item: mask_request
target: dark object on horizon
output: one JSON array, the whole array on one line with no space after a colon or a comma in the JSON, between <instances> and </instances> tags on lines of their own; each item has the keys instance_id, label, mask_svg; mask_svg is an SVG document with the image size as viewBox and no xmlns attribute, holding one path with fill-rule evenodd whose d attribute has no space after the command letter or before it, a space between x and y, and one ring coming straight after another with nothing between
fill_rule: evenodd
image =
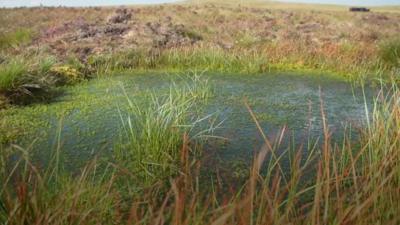
<instances>
[{"instance_id":1,"label":"dark object on horizon","mask_svg":"<svg viewBox=\"0 0 400 225\"><path fill-rule=\"evenodd\" d=\"M352 12L369 12L370 10L370 9L362 7L351 7L350 10Z\"/></svg>"}]
</instances>

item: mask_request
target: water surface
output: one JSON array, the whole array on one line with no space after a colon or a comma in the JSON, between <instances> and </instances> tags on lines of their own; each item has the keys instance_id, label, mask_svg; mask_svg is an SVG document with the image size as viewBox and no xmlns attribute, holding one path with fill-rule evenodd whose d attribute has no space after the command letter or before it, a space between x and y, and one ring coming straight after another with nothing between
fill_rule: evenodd
<instances>
[{"instance_id":1,"label":"water surface","mask_svg":"<svg viewBox=\"0 0 400 225\"><path fill-rule=\"evenodd\" d=\"M322 134L321 100L328 120L329 128L339 142L343 135L343 131L350 126L361 127L365 121L365 107L362 88L352 88L350 84L340 79L330 76L283 73L274 74L246 75L213 74L205 75L214 89L213 95L206 104L202 106L196 117L202 117L213 113L215 120L223 121L222 126L212 134L224 139L211 139L205 146L205 152L224 161L240 159L248 162L264 143L250 114L244 103L246 101L254 112L264 132L273 140L281 128L287 126L284 142L299 146L307 143L309 139L317 140ZM123 140L121 129L121 117L126 119L130 112L124 111L127 101L124 91L134 100L140 100L150 93L161 95L167 94L173 81L179 86L184 79L171 75L155 73L151 74L117 76L109 78L98 79L66 89L65 94L49 105L38 105L4 111L1 116L16 129L17 125L23 127L24 134L19 137L17 142L35 152L42 161L46 161L59 144L69 165L82 165L95 155L108 157L115 146ZM373 91L366 89L367 99L372 99ZM209 125L205 120L204 128Z\"/></svg>"}]
</instances>

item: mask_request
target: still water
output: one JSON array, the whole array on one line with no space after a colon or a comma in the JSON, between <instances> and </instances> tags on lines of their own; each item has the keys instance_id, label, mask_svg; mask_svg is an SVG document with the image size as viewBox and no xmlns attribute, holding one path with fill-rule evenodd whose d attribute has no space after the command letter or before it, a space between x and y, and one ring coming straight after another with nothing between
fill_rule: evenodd
<instances>
[{"instance_id":1,"label":"still water","mask_svg":"<svg viewBox=\"0 0 400 225\"><path fill-rule=\"evenodd\" d=\"M338 78L325 75L315 75L282 73L256 75L218 74L204 75L203 79L208 79L213 91L212 96L194 116L200 118L212 114L215 121L222 122L220 127L211 134L220 138L210 140L205 146L205 151L225 161L240 159L247 161L261 148L263 141L255 123L245 105L245 101L250 105L263 130L271 140L275 139L280 129L287 127L284 142L299 145L306 144L310 139L317 140L322 134L321 102L326 114L329 127L338 141L343 137L343 132L351 126L355 128L362 126L366 120L366 106L363 93L367 94L366 99L372 100L374 93L372 89L354 88L348 83ZM45 162L59 144L69 165L81 165L96 155L108 156L116 145L122 141L121 132L122 118L128 118L129 112L123 111L128 102L125 93L132 99L141 101L149 92L160 96L168 94L173 81L176 85L184 84L185 78L159 73L155 74L146 74L126 75L94 80L68 88L55 102L45 105L37 105L9 110L1 113L4 119L17 124L26 123L25 134L19 137L18 143L30 148ZM205 121L201 126L207 127L209 121Z\"/></svg>"}]
</instances>

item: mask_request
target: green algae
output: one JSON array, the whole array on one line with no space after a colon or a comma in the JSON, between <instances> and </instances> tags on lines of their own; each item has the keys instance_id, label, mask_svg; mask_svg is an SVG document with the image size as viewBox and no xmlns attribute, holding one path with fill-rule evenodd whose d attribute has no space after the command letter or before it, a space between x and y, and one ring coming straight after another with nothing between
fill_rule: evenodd
<instances>
[{"instance_id":1,"label":"green algae","mask_svg":"<svg viewBox=\"0 0 400 225\"><path fill-rule=\"evenodd\" d=\"M340 134L345 124L352 122L361 126L365 114L364 103L361 90L353 87L342 78L334 75L283 73L255 74L245 76L238 74L205 74L213 88L213 97L189 116L200 118L210 114L216 114L219 121L224 121L221 128L215 131L214 136L224 137L218 141L209 141L204 148L208 151L217 151L221 158L228 160L237 158L250 159L253 154L253 150L259 148L261 141L255 125L244 105L244 101L248 102L266 133L270 134L272 139L280 127L287 126L290 131L296 131L295 142L300 143L308 131L316 138L321 134L320 89L324 100L330 126ZM144 104L149 95L154 94L161 96L167 93L172 85L185 85L186 80L181 78L183 74L151 72L143 74L126 72L118 76L116 75L83 82L74 86L59 88L64 93L49 104L38 104L25 107L14 107L0 112L1 119L0 128L2 145L13 143L26 147L34 143L31 148L36 152L39 160L45 162L48 158L49 153L57 143L56 137L57 131L61 130L62 149L70 165L83 165L86 160L96 156L107 156L122 139L121 132L121 115L126 117L126 97L123 90L133 99ZM367 98L372 95L373 91L367 91Z\"/></svg>"}]
</instances>

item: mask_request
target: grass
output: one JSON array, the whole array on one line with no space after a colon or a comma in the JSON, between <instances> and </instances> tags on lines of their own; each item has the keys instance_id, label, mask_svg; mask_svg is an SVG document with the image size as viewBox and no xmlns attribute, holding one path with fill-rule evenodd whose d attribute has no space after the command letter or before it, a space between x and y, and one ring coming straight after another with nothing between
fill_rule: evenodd
<instances>
[{"instance_id":1,"label":"grass","mask_svg":"<svg viewBox=\"0 0 400 225\"><path fill-rule=\"evenodd\" d=\"M4 99L9 102L16 105L27 105L33 103L49 101L53 96L59 86L74 84L86 79L85 75L78 70L82 69L73 64L60 63L53 57L48 56L36 55L37 58L32 59L32 57L16 58L11 58L1 64L0 65L0 98Z\"/></svg>"},{"instance_id":2,"label":"grass","mask_svg":"<svg viewBox=\"0 0 400 225\"><path fill-rule=\"evenodd\" d=\"M174 48L163 50L155 53L144 50L133 50L102 56L93 57L89 61L88 68L100 76L108 75L128 70L138 71L155 70L179 71L198 70L198 71L205 70L213 72L228 73L255 74L279 70L308 71L314 71L336 74L349 80L358 81L372 80L380 76L386 76L391 73L393 66L383 67L379 57L375 56L374 62L368 59L359 58L358 54L364 54L358 48L353 46L350 50L343 46L335 48L335 53L326 54L322 51L318 55L312 54L304 54L307 49L292 46L280 47L273 44L261 45L258 50L238 49L224 50L218 47L206 46ZM349 60L355 61L349 65Z\"/></svg>"},{"instance_id":3,"label":"grass","mask_svg":"<svg viewBox=\"0 0 400 225\"><path fill-rule=\"evenodd\" d=\"M193 78L182 87L174 85L170 88L169 95L158 97L154 94L150 94L148 102L144 105L137 101L132 101L127 94L128 104L128 119L122 118L123 126L129 141L122 146L118 147L115 153L116 157L119 161L124 162L125 167L135 174L144 185L152 184L161 178L169 177L175 175L179 170L179 164L180 150L182 147L182 136L191 132L191 131L201 119L191 122L188 117L191 111L195 110L195 105L206 100L210 97L211 91L208 85L208 80L202 78L198 75L194 73Z\"/></svg>"},{"instance_id":4,"label":"grass","mask_svg":"<svg viewBox=\"0 0 400 225\"><path fill-rule=\"evenodd\" d=\"M282 69L331 71L350 78L363 80L383 76L390 85L382 85L373 109L366 108L366 125L359 129L359 138L355 141L345 131L342 144L334 142L326 118L323 99L320 100L323 129L319 145L313 142L303 144L309 148L305 154L299 146L290 147L277 155L277 150L285 134L285 127L271 140L263 131L250 106L246 105L264 143L247 172L244 183L223 186L224 176L205 181L201 174L201 163L194 155L202 147L197 138L212 128L193 134L196 125L206 119L192 119L191 114L198 104L212 96L208 82L196 76L182 88L172 87L168 94L160 97L150 94L148 104L127 97L127 111L120 112L126 142L118 146L111 161L95 159L77 173L71 174L63 169L60 145L54 149L54 157L47 166L40 165L30 158L31 151L15 145L0 145L0 224L208 224L232 224L247 225L284 224L400 224L400 198L400 113L398 81L389 75L398 76L399 58L399 41L394 39L397 17L391 14L386 19L377 14L367 17L345 13L341 7L321 6L311 13L307 5L291 5L289 13L285 4L250 1L245 8L238 8L235 0L221 7L214 1L204 1L199 4L143 8L135 13L137 27L155 19L153 15L170 16L172 23L185 21L184 38L196 39L197 44L168 47L145 46L157 39L142 42L140 35L134 39L140 47L131 49L121 44L123 50L114 51L118 38L109 43L104 40L93 41L101 54L92 54L86 59L78 59L68 50L75 51L88 43L77 42L66 45L69 50L63 49L63 39L56 39L47 46L38 40L46 55L57 54L49 58L40 56L27 50L27 61L15 61L8 59L25 53L20 45L29 45L32 39L32 30L13 29L12 21L23 27L18 19L27 12L32 19L25 20L38 30L54 26L58 17L62 23L81 14L90 19L104 17L110 10L85 9L86 14L79 10L55 9L46 13L29 9L12 11L0 10L2 14L13 13L6 17L0 14L0 19L7 29L17 32L4 32L0 37L0 49L12 57L0 58L0 98L15 104L34 101L36 88L47 91L61 85L74 84L88 77L109 75L128 70L162 70L166 71L205 70L214 72L259 73ZM308 30L309 22L315 22L321 28ZM377 24L382 18L386 21L384 26ZM57 37L59 30L54 29L51 34ZM288 163L286 171L282 165ZM251 31L241 32L249 27Z\"/></svg>"},{"instance_id":5,"label":"grass","mask_svg":"<svg viewBox=\"0 0 400 225\"><path fill-rule=\"evenodd\" d=\"M11 47L17 47L20 45L27 44L31 42L33 35L31 30L27 29L20 29L18 30L13 32L5 33L0 35L0 50L3 49Z\"/></svg>"},{"instance_id":6,"label":"grass","mask_svg":"<svg viewBox=\"0 0 400 225\"><path fill-rule=\"evenodd\" d=\"M24 86L35 88L50 93L58 87L65 85L73 85L87 79L114 75L127 72L150 71L162 71L179 72L192 70L199 71L208 71L217 73L254 74L266 73L276 71L290 71L333 74L359 84L368 83L379 83L380 79L389 80L398 67L397 63L396 40L380 46L379 55L374 55L371 51L367 57L362 46L345 45L331 46L331 50L316 52L304 47L291 45L287 46L272 44L261 44L258 49L236 48L228 50L213 46L180 47L165 49L158 51L149 51L145 49L135 49L102 55L92 56L84 63L73 57L69 57L66 61L58 61L55 57L42 55L37 56L38 62L27 59L23 60L19 63L7 62L0 65L4 74L1 78L0 92L3 88L2 98L13 104L22 105L43 101L49 101L53 95L43 94L43 91L38 94L20 88Z\"/></svg>"},{"instance_id":7,"label":"grass","mask_svg":"<svg viewBox=\"0 0 400 225\"><path fill-rule=\"evenodd\" d=\"M8 151L2 151L2 160L6 160L7 154L18 155L19 159L13 167L12 172L8 175L2 173L2 182L0 208L0 222L3 224L30 224L34 223L47 224L91 224L104 223L111 224L118 217L117 212L110 214L109 213L117 198L110 189L113 181L113 177L97 175L96 162L94 162L82 170L79 176L75 177L68 176L63 173L57 159L57 154L54 154L53 160L48 169L42 170L32 165L28 157L29 153L19 148L15 148L12 152ZM17 182L12 179L14 175L19 177ZM2 164L2 172L5 172L4 164ZM8 187L16 185L13 189L6 188ZM107 214L107 218L103 217Z\"/></svg>"},{"instance_id":8,"label":"grass","mask_svg":"<svg viewBox=\"0 0 400 225\"><path fill-rule=\"evenodd\" d=\"M193 158L188 153L194 148L189 135L182 130L175 133L173 126L180 123L182 113L186 111L176 106L171 109L170 103L181 105L183 102L166 97L162 100L157 98L147 107L129 111L134 116L145 119L137 124L138 128L151 127L145 131L127 128L132 135L130 139L133 148L128 148L124 150L127 155L132 153L141 155L141 161L136 163L133 156L110 163L96 160L92 161L80 173L73 175L63 172L59 153L60 149L55 149L55 156L47 169L36 167L28 157L29 151L15 146L2 151L0 163L2 185L0 195L1 203L0 218L2 223L9 224L193 224L353 224L398 224L400 220L399 213L400 158L399 147L400 108L398 88L394 82L392 87L385 86L379 94L371 112L364 128L360 130L360 137L356 142L345 135L342 143L333 142L324 111L324 102L321 98L321 110L324 131L321 137L321 145L309 144L308 154L303 154L301 149L289 148L280 155L275 154L280 142L285 133L284 127L272 140L259 128L265 144L254 159L253 165L248 171L248 176L243 186L234 186L228 191L218 185L218 179L210 183L199 178L199 163L193 163ZM130 191L138 182L135 167L143 166L150 168L154 166L146 165L147 160L154 160L167 165L173 162L177 173L163 178L159 178L159 182L138 192ZM259 127L259 123L250 107L246 105L255 124ZM284 172L281 165L288 160L290 166ZM157 155L145 154L144 149L149 152L158 151ZM161 155L168 157L162 158L153 158ZM133 127L137 120L130 121ZM133 163L131 168L126 162ZM165 132L172 137L164 136Z\"/></svg>"},{"instance_id":9,"label":"grass","mask_svg":"<svg viewBox=\"0 0 400 225\"><path fill-rule=\"evenodd\" d=\"M385 64L390 67L395 67L399 68L400 66L400 40L398 37L397 39L393 39L385 42L381 44L380 51L380 57Z\"/></svg>"},{"instance_id":10,"label":"grass","mask_svg":"<svg viewBox=\"0 0 400 225\"><path fill-rule=\"evenodd\" d=\"M18 61L12 61L12 62L5 64L1 64L0 67L0 92L6 92L16 88L18 86L18 82L22 79L22 77L26 75L27 71L26 65Z\"/></svg>"},{"instance_id":11,"label":"grass","mask_svg":"<svg viewBox=\"0 0 400 225\"><path fill-rule=\"evenodd\" d=\"M0 97L4 98L11 103L16 104L26 104L34 102L39 100L41 101L45 100L47 95L46 92L50 92L49 91L53 84L51 79L47 79L46 74L41 74L36 71L32 70L32 65L27 61L20 59L14 59L10 61L2 64L0 64Z\"/></svg>"},{"instance_id":12,"label":"grass","mask_svg":"<svg viewBox=\"0 0 400 225\"><path fill-rule=\"evenodd\" d=\"M119 73L126 70L143 71L153 70L172 71L207 70L211 72L247 73L262 73L274 70L292 70L313 71L334 73L350 80L362 81L380 78L389 79L398 66L396 32L399 20L397 7L373 9L371 13L363 14L348 13L348 7L326 5L292 4L264 1L248 1L242 2L235 0L222 2L211 0L189 1L180 4L170 4L162 6L140 6L128 7L134 14L132 20L126 21L126 32L121 34L105 34L102 29L117 30L122 28L107 23L107 18L116 10L112 7L71 9L67 8L40 8L6 9L0 10L0 21L4 25L1 30L3 34L0 46L26 46L26 48L3 48L5 58L0 57L0 62L16 57L24 57L29 60L51 56L57 68L44 73L39 70L34 75L54 73L49 79L57 78L60 82L53 83L73 84L88 78ZM86 24L96 35L84 39ZM32 33L41 33L31 44ZM21 21L22 16L30 19ZM37 70L28 66L30 71ZM38 60L30 64L37 64Z\"/></svg>"}]
</instances>

